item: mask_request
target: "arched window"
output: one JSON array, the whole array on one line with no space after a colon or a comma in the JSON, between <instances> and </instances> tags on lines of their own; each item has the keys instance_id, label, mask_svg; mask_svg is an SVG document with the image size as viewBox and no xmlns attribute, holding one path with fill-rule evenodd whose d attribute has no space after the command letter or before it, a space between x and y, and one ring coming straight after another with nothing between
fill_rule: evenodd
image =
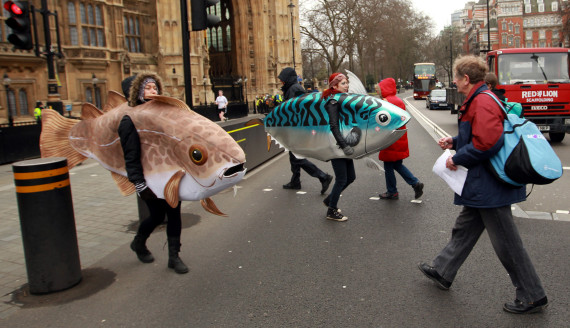
<instances>
[{"instance_id":1,"label":"arched window","mask_svg":"<svg viewBox=\"0 0 570 328\"><path fill-rule=\"evenodd\" d=\"M18 93L19 99L20 116L21 115L29 115L28 103L27 96L25 89L20 89Z\"/></svg>"},{"instance_id":2,"label":"arched window","mask_svg":"<svg viewBox=\"0 0 570 328\"><path fill-rule=\"evenodd\" d=\"M69 2L68 5L68 17L69 25L70 41L71 45L79 45L78 36L77 24L76 9L75 5L73 2Z\"/></svg>"},{"instance_id":3,"label":"arched window","mask_svg":"<svg viewBox=\"0 0 570 328\"><path fill-rule=\"evenodd\" d=\"M85 97L86 102L93 104L94 104L93 97L93 91L91 87L87 87L85 91Z\"/></svg>"},{"instance_id":4,"label":"arched window","mask_svg":"<svg viewBox=\"0 0 570 328\"><path fill-rule=\"evenodd\" d=\"M231 28L229 24L226 28L226 33L227 49L225 50L230 51L231 51Z\"/></svg>"},{"instance_id":5,"label":"arched window","mask_svg":"<svg viewBox=\"0 0 570 328\"><path fill-rule=\"evenodd\" d=\"M224 51L223 38L223 34L222 29L223 28L219 27L217 29L217 46L218 44L217 50L220 51Z\"/></svg>"}]
</instances>

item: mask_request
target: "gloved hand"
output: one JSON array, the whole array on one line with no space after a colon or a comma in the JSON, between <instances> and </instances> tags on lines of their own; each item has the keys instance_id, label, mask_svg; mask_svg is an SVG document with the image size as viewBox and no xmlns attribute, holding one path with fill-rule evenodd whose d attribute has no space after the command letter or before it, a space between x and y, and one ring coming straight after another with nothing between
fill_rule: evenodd
<instances>
[{"instance_id":1,"label":"gloved hand","mask_svg":"<svg viewBox=\"0 0 570 328\"><path fill-rule=\"evenodd\" d=\"M157 199L157 197L154 193L146 184L147 183L143 181L143 182L136 183L135 186L137 193L143 200L147 201L155 199Z\"/></svg>"},{"instance_id":2,"label":"gloved hand","mask_svg":"<svg viewBox=\"0 0 570 328\"><path fill-rule=\"evenodd\" d=\"M149 188L147 187L142 191L137 193L141 199L147 201L155 199L157 199L157 197L153 191Z\"/></svg>"},{"instance_id":3,"label":"gloved hand","mask_svg":"<svg viewBox=\"0 0 570 328\"><path fill-rule=\"evenodd\" d=\"M354 149L352 147L348 146L347 146L342 149L345 155L349 156L353 154L354 153Z\"/></svg>"}]
</instances>

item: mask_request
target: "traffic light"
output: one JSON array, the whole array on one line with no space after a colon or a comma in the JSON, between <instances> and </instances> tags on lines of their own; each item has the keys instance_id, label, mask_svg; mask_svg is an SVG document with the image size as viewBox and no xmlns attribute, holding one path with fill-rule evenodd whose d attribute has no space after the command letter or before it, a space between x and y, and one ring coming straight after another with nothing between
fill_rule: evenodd
<instances>
[{"instance_id":1,"label":"traffic light","mask_svg":"<svg viewBox=\"0 0 570 328\"><path fill-rule=\"evenodd\" d=\"M33 47L29 6L29 1L8 1L4 3L4 9L9 12L10 16L6 21L6 25L12 29L12 33L8 37L8 41L14 45L16 49L31 50Z\"/></svg>"},{"instance_id":2,"label":"traffic light","mask_svg":"<svg viewBox=\"0 0 570 328\"><path fill-rule=\"evenodd\" d=\"M218 4L220 0L191 0L192 31L197 31L204 30L217 24L221 21L220 17L213 15L207 13L207 8Z\"/></svg>"}]
</instances>

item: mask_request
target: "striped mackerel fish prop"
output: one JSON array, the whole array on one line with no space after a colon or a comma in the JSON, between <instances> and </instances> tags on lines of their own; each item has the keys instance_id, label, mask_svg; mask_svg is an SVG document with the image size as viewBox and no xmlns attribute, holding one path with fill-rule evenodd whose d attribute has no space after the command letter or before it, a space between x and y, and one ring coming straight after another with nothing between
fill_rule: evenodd
<instances>
[{"instance_id":1,"label":"striped mackerel fish prop","mask_svg":"<svg viewBox=\"0 0 570 328\"><path fill-rule=\"evenodd\" d=\"M342 106L339 115L339 127L348 144L354 148L354 153L347 157L336 143L329 126L329 117L325 107L326 102L322 98L322 93L308 93L291 99L283 103L268 114L264 121L266 132L278 143L300 157L308 157L326 161L335 158L360 158L368 154L387 148L408 131L405 129L397 130L410 120L411 116L404 110L378 98L366 95L341 93L330 96Z\"/></svg>"}]
</instances>

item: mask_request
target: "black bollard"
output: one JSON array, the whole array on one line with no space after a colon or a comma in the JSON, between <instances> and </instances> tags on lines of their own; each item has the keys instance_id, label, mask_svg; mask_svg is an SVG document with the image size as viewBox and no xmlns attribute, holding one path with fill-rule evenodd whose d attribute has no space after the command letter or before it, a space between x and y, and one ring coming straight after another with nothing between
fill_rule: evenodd
<instances>
[{"instance_id":1,"label":"black bollard","mask_svg":"<svg viewBox=\"0 0 570 328\"><path fill-rule=\"evenodd\" d=\"M43 294L59 291L73 287L80 282L82 278L72 200L67 159L62 157L52 157L18 162L13 164L13 169L20 219L22 236L30 293L35 294Z\"/></svg>"}]
</instances>

